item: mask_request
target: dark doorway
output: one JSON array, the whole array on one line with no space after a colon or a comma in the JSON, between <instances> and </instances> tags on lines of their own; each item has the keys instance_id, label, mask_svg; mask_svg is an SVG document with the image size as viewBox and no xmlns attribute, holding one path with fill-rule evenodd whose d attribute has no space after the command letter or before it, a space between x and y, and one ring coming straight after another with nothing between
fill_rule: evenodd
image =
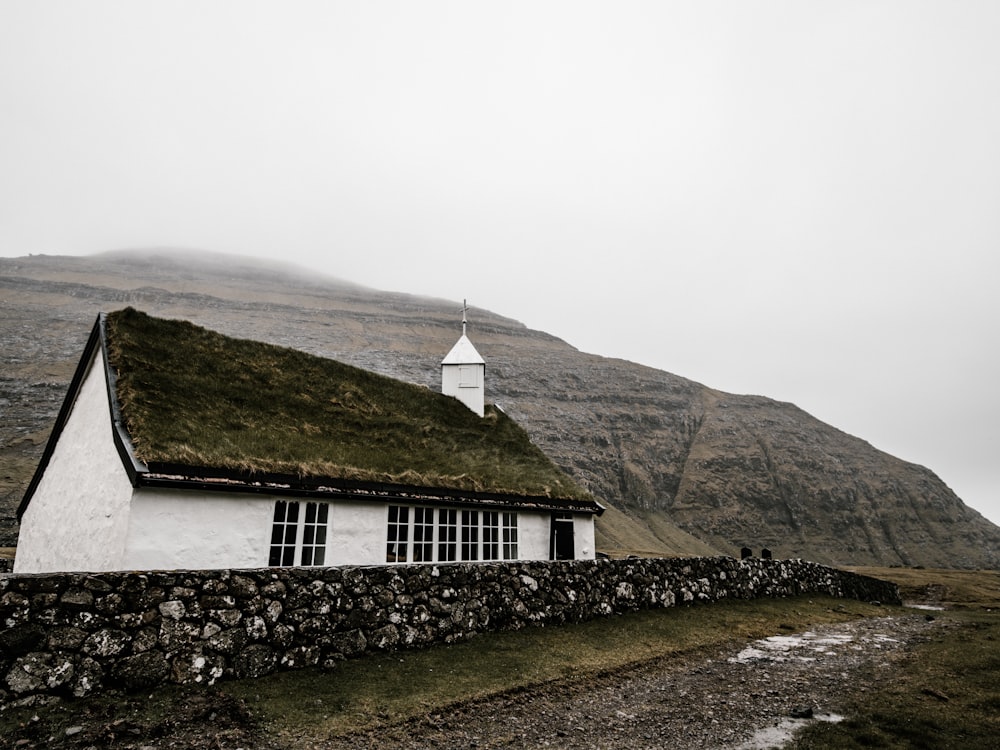
<instances>
[{"instance_id":1,"label":"dark doorway","mask_svg":"<svg viewBox=\"0 0 1000 750\"><path fill-rule=\"evenodd\" d=\"M572 514L566 513L554 513L552 517L550 547L550 558L556 560L571 560L575 558L574 527Z\"/></svg>"}]
</instances>

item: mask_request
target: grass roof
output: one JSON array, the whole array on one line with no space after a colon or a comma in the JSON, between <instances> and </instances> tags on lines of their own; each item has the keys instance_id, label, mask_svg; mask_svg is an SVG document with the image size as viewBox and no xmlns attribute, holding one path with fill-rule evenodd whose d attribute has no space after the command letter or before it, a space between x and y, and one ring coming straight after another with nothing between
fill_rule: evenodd
<instances>
[{"instance_id":1,"label":"grass roof","mask_svg":"<svg viewBox=\"0 0 1000 750\"><path fill-rule=\"evenodd\" d=\"M227 337L183 321L159 319L129 308L106 316L109 365L117 372L117 398L138 458L148 464L163 463L250 473L277 473L308 477L396 483L428 487L583 500L593 499L532 444L523 428L492 406L481 419L457 400L422 387L288 348Z\"/></svg>"}]
</instances>

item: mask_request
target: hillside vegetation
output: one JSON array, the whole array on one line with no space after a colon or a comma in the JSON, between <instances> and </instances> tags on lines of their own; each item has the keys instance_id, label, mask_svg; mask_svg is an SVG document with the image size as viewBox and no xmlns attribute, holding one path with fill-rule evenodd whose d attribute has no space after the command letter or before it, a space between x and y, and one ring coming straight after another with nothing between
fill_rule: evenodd
<instances>
[{"instance_id":1,"label":"hillside vegetation","mask_svg":"<svg viewBox=\"0 0 1000 750\"><path fill-rule=\"evenodd\" d=\"M612 554L737 554L741 546L768 547L779 557L801 557L833 565L921 565L944 568L1000 567L1000 529L970 509L929 469L905 462L814 418L793 405L761 397L726 394L673 374L628 362L582 353L555 337L485 310L471 311L469 335L487 361L487 400L496 402L563 471L610 509L598 521L598 548ZM6 408L0 431L0 545L15 543L14 510L34 468L96 314L132 305L155 316L184 319L231 336L277 344L333 359L439 390L440 362L460 334L456 303L376 291L290 269L221 256L165 253L111 253L81 258L39 256L0 260L0 335L9 354L0 373L0 401Z\"/></svg>"}]
</instances>

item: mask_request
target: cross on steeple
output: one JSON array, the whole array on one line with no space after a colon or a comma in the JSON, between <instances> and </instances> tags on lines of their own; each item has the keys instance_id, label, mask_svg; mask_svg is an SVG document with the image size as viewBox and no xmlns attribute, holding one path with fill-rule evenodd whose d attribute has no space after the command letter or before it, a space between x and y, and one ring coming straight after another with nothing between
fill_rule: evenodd
<instances>
[{"instance_id":1,"label":"cross on steeple","mask_svg":"<svg viewBox=\"0 0 1000 750\"><path fill-rule=\"evenodd\" d=\"M463 299L462 311L462 335L442 361L442 393L457 398L480 417L484 417L485 383L485 362L466 335L468 320L468 307L467 300Z\"/></svg>"}]
</instances>

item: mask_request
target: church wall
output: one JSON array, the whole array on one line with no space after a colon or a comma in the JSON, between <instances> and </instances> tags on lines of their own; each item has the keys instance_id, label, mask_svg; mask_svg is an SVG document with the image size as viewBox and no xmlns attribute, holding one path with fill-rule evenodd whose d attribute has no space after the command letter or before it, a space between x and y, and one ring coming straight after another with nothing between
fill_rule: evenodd
<instances>
[{"instance_id":1,"label":"church wall","mask_svg":"<svg viewBox=\"0 0 1000 750\"><path fill-rule=\"evenodd\" d=\"M125 553L119 570L156 570L267 567L275 503L278 499L295 502L296 498L237 493L141 488L136 491L129 523ZM385 503L338 501L329 503L325 565L377 565L386 563L387 507ZM519 560L548 560L550 553L550 512L518 511ZM575 522L576 555L578 559L594 559L594 525L592 515L579 514Z\"/></svg>"},{"instance_id":2,"label":"church wall","mask_svg":"<svg viewBox=\"0 0 1000 750\"><path fill-rule=\"evenodd\" d=\"M521 559L530 560L546 560L550 558L551 518L551 513L519 513L519 542Z\"/></svg>"},{"instance_id":3,"label":"church wall","mask_svg":"<svg viewBox=\"0 0 1000 750\"><path fill-rule=\"evenodd\" d=\"M595 559L595 525L592 516L588 516L583 514L576 514L574 517L574 531L575 559Z\"/></svg>"},{"instance_id":4,"label":"church wall","mask_svg":"<svg viewBox=\"0 0 1000 750\"><path fill-rule=\"evenodd\" d=\"M141 488L136 491L129 526L127 544L122 569L147 570L188 568L263 567L268 563L268 546L274 509L272 497L246 494Z\"/></svg>"},{"instance_id":5,"label":"church wall","mask_svg":"<svg viewBox=\"0 0 1000 750\"><path fill-rule=\"evenodd\" d=\"M103 363L95 353L49 463L21 520L14 572L23 573L48 571L113 570L121 568L132 488L114 444Z\"/></svg>"}]
</instances>

